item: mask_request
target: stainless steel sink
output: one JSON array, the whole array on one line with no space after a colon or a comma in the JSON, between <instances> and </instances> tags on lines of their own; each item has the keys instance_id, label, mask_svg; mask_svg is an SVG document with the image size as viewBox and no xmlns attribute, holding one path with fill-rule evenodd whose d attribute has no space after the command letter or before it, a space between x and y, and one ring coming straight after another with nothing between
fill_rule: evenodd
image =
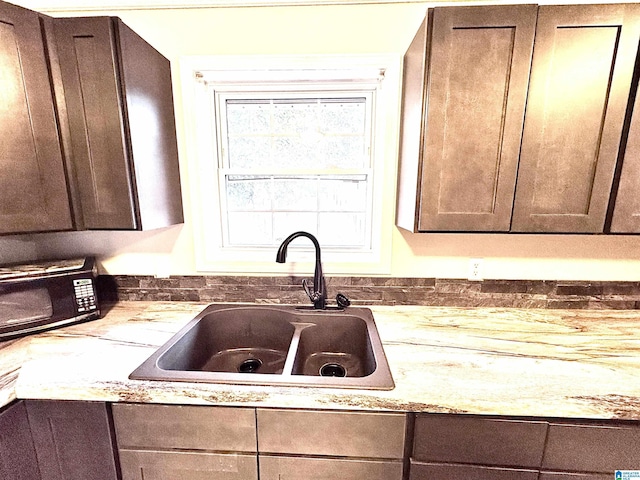
<instances>
[{"instance_id":1,"label":"stainless steel sink","mask_svg":"<svg viewBox=\"0 0 640 480\"><path fill-rule=\"evenodd\" d=\"M289 306L212 304L207 307L143 363L130 375L130 379L215 383L304 386L390 390L395 387L371 311L366 308L355 308L315 310L309 307Z\"/></svg>"}]
</instances>

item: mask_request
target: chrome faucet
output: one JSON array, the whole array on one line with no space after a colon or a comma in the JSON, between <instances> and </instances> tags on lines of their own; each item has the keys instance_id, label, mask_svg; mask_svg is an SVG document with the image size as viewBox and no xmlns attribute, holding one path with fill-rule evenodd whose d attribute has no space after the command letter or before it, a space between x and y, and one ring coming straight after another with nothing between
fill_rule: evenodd
<instances>
[{"instance_id":1,"label":"chrome faucet","mask_svg":"<svg viewBox=\"0 0 640 480\"><path fill-rule=\"evenodd\" d=\"M313 303L315 309L326 309L326 285L322 270L321 259L321 249L316 237L309 233L303 231L299 231L290 235L283 241L278 250L276 258L276 262L281 263L285 263L286 259L287 248L290 242L296 238L302 236L309 238L313 242L315 249L315 267L313 283L313 290L310 288L306 279L303 280L302 284L305 291Z\"/></svg>"}]
</instances>

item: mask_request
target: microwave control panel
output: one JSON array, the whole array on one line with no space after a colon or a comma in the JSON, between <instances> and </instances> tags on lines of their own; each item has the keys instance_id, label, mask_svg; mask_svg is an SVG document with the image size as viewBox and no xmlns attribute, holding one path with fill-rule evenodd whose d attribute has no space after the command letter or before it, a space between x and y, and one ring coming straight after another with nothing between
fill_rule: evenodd
<instances>
[{"instance_id":1,"label":"microwave control panel","mask_svg":"<svg viewBox=\"0 0 640 480\"><path fill-rule=\"evenodd\" d=\"M87 278L85 279L79 279L73 280L75 298L78 306L78 312L89 312L97 309L96 297L92 279Z\"/></svg>"}]
</instances>

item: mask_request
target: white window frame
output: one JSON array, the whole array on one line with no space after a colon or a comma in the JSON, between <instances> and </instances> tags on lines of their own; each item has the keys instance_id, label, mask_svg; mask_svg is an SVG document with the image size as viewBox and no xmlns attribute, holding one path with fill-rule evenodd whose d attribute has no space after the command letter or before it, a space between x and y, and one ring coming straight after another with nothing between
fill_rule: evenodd
<instances>
[{"instance_id":1,"label":"white window frame","mask_svg":"<svg viewBox=\"0 0 640 480\"><path fill-rule=\"evenodd\" d=\"M349 79L356 85L371 84L372 75L380 76L374 87L375 107L372 130L372 200L371 247L369 251L356 253L352 251L322 247L323 270L326 274L373 275L390 275L399 135L402 57L396 54L365 55L313 55L280 57L270 56L231 56L183 57L180 62L189 187L191 204L190 208L196 269L203 272L260 274L273 273L306 274L312 271L314 257L311 243L300 240L290 250L287 263L283 265L275 262L276 247L273 252L263 248L231 248L222 246L222 226L220 217L219 172L220 162L215 118L216 114L207 84L215 83L216 92L224 92L225 83L231 84L236 92L239 84L249 92L271 88L277 91L279 82L291 77L291 72L307 72L309 90L318 90L317 83L331 84Z\"/></svg>"}]
</instances>

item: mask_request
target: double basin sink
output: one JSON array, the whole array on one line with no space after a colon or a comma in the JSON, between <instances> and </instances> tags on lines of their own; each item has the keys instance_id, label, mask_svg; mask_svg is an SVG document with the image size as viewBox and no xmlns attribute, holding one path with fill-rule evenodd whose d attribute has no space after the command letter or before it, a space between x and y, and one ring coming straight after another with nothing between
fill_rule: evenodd
<instances>
[{"instance_id":1,"label":"double basin sink","mask_svg":"<svg viewBox=\"0 0 640 480\"><path fill-rule=\"evenodd\" d=\"M212 304L208 306L142 364L130 375L130 379L214 383L323 387L389 390L395 387L373 317L369 309L352 307L315 310L310 307L288 306Z\"/></svg>"}]
</instances>

